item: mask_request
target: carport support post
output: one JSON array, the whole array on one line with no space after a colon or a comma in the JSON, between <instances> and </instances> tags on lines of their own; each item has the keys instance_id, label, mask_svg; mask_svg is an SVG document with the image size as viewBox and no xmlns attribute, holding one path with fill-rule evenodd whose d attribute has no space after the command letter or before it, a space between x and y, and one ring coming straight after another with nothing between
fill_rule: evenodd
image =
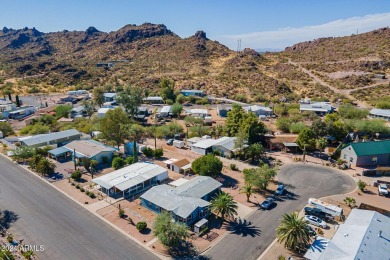
<instances>
[{"instance_id":1,"label":"carport support post","mask_svg":"<svg viewBox=\"0 0 390 260\"><path fill-rule=\"evenodd\" d=\"M76 170L76 153L74 148L73 158L74 166L74 170Z\"/></svg>"}]
</instances>

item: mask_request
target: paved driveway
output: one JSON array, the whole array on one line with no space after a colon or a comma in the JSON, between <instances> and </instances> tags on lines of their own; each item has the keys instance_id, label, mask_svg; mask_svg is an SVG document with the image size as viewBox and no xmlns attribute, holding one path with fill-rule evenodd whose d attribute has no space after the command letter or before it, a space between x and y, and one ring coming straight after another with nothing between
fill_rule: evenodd
<instances>
[{"instance_id":1,"label":"paved driveway","mask_svg":"<svg viewBox=\"0 0 390 260\"><path fill-rule=\"evenodd\" d=\"M349 176L331 168L305 164L290 164L281 168L278 174L278 181L288 185L287 189L292 198L285 197L277 202L277 206L269 211L262 211L258 210L246 219L246 223L241 224L238 230L230 233L214 247L204 254L211 259L221 259L230 260L243 259L248 260L253 259L257 259L261 254L272 242L275 238L275 230L278 225L279 220L284 213L289 213L293 211L300 211L307 203L309 197L319 198L331 195L347 193L354 190L356 187L354 180Z\"/></svg>"},{"instance_id":2,"label":"paved driveway","mask_svg":"<svg viewBox=\"0 0 390 260\"><path fill-rule=\"evenodd\" d=\"M0 209L12 211L11 218L16 218L15 222L11 223L11 232L24 238L25 243L31 245L44 245L44 251L36 253L40 259L95 259L158 259L154 255L136 243L124 236L107 224L79 205L72 201L56 190L35 177L25 170L4 158L0 156Z\"/></svg>"}]
</instances>

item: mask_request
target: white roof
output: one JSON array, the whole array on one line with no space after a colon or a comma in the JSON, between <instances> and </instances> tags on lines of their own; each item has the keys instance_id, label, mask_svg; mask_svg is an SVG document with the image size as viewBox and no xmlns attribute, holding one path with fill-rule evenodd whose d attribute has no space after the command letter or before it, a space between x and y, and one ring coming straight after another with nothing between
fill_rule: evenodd
<instances>
[{"instance_id":1,"label":"white roof","mask_svg":"<svg viewBox=\"0 0 390 260\"><path fill-rule=\"evenodd\" d=\"M163 98L159 96L150 96L146 98L143 100L152 101L159 100L163 100Z\"/></svg>"},{"instance_id":2,"label":"white roof","mask_svg":"<svg viewBox=\"0 0 390 260\"><path fill-rule=\"evenodd\" d=\"M176 187L177 187L189 181L187 180L189 179L182 178L180 178L174 181L169 183L169 185Z\"/></svg>"},{"instance_id":3,"label":"white roof","mask_svg":"<svg viewBox=\"0 0 390 260\"><path fill-rule=\"evenodd\" d=\"M191 114L208 114L208 113L207 109L192 109L190 110Z\"/></svg>"},{"instance_id":4,"label":"white roof","mask_svg":"<svg viewBox=\"0 0 390 260\"><path fill-rule=\"evenodd\" d=\"M390 109L377 109L375 108L371 110L370 113L372 115L387 117L390 117Z\"/></svg>"},{"instance_id":5,"label":"white roof","mask_svg":"<svg viewBox=\"0 0 390 260\"><path fill-rule=\"evenodd\" d=\"M171 106L163 106L161 109L160 113L170 113L171 111Z\"/></svg>"},{"instance_id":6,"label":"white roof","mask_svg":"<svg viewBox=\"0 0 390 260\"><path fill-rule=\"evenodd\" d=\"M235 137L222 137L218 139L205 139L194 144L192 145L195 147L203 149L206 149L213 146L219 145L231 150L230 148L232 148L231 145L232 141L234 144Z\"/></svg>"},{"instance_id":7,"label":"white roof","mask_svg":"<svg viewBox=\"0 0 390 260\"><path fill-rule=\"evenodd\" d=\"M103 96L109 98L113 98L117 96L117 94L115 93L104 93Z\"/></svg>"},{"instance_id":8,"label":"white roof","mask_svg":"<svg viewBox=\"0 0 390 260\"><path fill-rule=\"evenodd\" d=\"M272 112L272 109L270 107L266 107L255 105L251 105L253 106L245 107L243 108L247 111L251 111L253 112L261 110L263 111Z\"/></svg>"},{"instance_id":9,"label":"white roof","mask_svg":"<svg viewBox=\"0 0 390 260\"><path fill-rule=\"evenodd\" d=\"M374 211L357 209L353 209L344 224L341 224L333 237L321 255L317 260L336 259L344 260L355 259L384 259L388 260L390 255L390 248L389 244L390 232L390 218Z\"/></svg>"},{"instance_id":10,"label":"white roof","mask_svg":"<svg viewBox=\"0 0 390 260\"><path fill-rule=\"evenodd\" d=\"M192 145L192 146L203 149L206 149L211 147L215 144L217 140L213 139L205 139L203 140L198 142Z\"/></svg>"},{"instance_id":11,"label":"white roof","mask_svg":"<svg viewBox=\"0 0 390 260\"><path fill-rule=\"evenodd\" d=\"M155 164L149 163L140 162L128 166L118 170L112 172L100 177L93 179L92 181L101 186L107 189L114 187L122 191L128 189L144 182L145 181L153 178L167 172L167 169L164 168Z\"/></svg>"},{"instance_id":12,"label":"white roof","mask_svg":"<svg viewBox=\"0 0 390 260\"><path fill-rule=\"evenodd\" d=\"M108 112L108 111L114 109L112 108L99 108L97 112L99 113L97 114L104 114Z\"/></svg>"},{"instance_id":13,"label":"white roof","mask_svg":"<svg viewBox=\"0 0 390 260\"><path fill-rule=\"evenodd\" d=\"M315 102L317 103L305 104L300 104L300 110L307 111L327 112L331 111L334 107L328 102Z\"/></svg>"},{"instance_id":14,"label":"white roof","mask_svg":"<svg viewBox=\"0 0 390 260\"><path fill-rule=\"evenodd\" d=\"M203 138L199 137L194 137L187 139L187 142L190 142L195 143L201 141L199 140L203 140Z\"/></svg>"},{"instance_id":15,"label":"white roof","mask_svg":"<svg viewBox=\"0 0 390 260\"><path fill-rule=\"evenodd\" d=\"M327 246L328 246L329 240L323 237L319 236L317 236L315 240L307 251L304 256L305 259L314 260L318 260L321 256L321 255Z\"/></svg>"},{"instance_id":16,"label":"white roof","mask_svg":"<svg viewBox=\"0 0 390 260\"><path fill-rule=\"evenodd\" d=\"M172 159L169 159L165 161L162 162L165 164L171 164L179 160L175 158L170 158Z\"/></svg>"}]
</instances>

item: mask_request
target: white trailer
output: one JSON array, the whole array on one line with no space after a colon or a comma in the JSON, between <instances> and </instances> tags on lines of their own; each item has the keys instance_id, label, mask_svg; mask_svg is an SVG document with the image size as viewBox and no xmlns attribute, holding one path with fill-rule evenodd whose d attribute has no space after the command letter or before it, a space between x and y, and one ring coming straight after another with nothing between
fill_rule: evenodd
<instances>
[{"instance_id":1,"label":"white trailer","mask_svg":"<svg viewBox=\"0 0 390 260\"><path fill-rule=\"evenodd\" d=\"M309 204L323 211L324 212L329 214L335 217L341 217L343 214L343 209L339 207L322 201L314 198L310 198L308 201Z\"/></svg>"},{"instance_id":2,"label":"white trailer","mask_svg":"<svg viewBox=\"0 0 390 260\"><path fill-rule=\"evenodd\" d=\"M184 141L174 140L173 142L173 146L181 149L182 148L185 146L185 142Z\"/></svg>"}]
</instances>

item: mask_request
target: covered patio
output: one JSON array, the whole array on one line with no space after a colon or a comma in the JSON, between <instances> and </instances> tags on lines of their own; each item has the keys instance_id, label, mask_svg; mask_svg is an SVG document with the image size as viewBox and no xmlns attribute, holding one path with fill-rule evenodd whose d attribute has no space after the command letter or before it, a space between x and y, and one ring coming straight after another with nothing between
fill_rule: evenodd
<instances>
[{"instance_id":1,"label":"covered patio","mask_svg":"<svg viewBox=\"0 0 390 260\"><path fill-rule=\"evenodd\" d=\"M64 162L68 161L72 159L72 152L68 149L64 147L60 147L53 149L49 151L48 150L49 157L59 162Z\"/></svg>"}]
</instances>

